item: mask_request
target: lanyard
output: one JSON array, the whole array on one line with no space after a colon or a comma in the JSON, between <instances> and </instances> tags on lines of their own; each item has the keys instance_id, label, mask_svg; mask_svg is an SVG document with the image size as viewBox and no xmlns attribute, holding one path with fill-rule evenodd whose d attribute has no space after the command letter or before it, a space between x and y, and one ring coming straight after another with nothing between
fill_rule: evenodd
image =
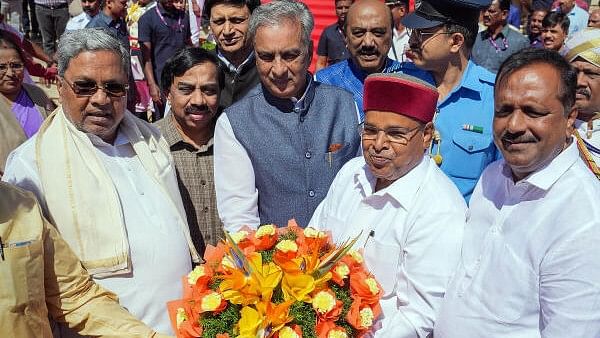
<instances>
[{"instance_id":1,"label":"lanyard","mask_svg":"<svg viewBox=\"0 0 600 338\"><path fill-rule=\"evenodd\" d=\"M493 40L491 34L488 39L493 47L495 48L497 54L500 51L504 51L508 49L509 46L506 37L503 37L502 39L503 47L501 48L498 46L494 39Z\"/></svg>"},{"instance_id":2,"label":"lanyard","mask_svg":"<svg viewBox=\"0 0 600 338\"><path fill-rule=\"evenodd\" d=\"M178 21L176 26L172 26L168 25L164 18L160 12L159 8L158 10L159 5L155 6L155 10L157 14L162 22L166 26L170 28L179 31L177 32L182 32L183 28L184 25L182 25L181 20L181 16L179 16Z\"/></svg>"}]
</instances>

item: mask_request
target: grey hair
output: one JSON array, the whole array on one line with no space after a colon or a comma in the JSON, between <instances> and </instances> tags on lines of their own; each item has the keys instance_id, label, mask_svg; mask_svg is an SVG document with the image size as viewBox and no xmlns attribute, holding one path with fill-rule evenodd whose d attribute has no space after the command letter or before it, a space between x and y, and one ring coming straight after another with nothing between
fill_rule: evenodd
<instances>
[{"instance_id":1,"label":"grey hair","mask_svg":"<svg viewBox=\"0 0 600 338\"><path fill-rule=\"evenodd\" d=\"M104 28L85 28L72 31L66 31L61 37L59 41L57 50L58 74L63 78L71 60L82 52L91 51L107 51L115 53L121 59L121 66L127 77L129 75L130 63L130 56L129 52L114 35Z\"/></svg>"},{"instance_id":2,"label":"grey hair","mask_svg":"<svg viewBox=\"0 0 600 338\"><path fill-rule=\"evenodd\" d=\"M311 51L312 47L311 33L314 27L314 19L312 14L306 5L301 2L293 0L277 0L260 6L256 8L251 17L248 30L249 38L253 41L257 31L261 26L274 27L279 26L283 20L290 20L299 23L301 27L302 41L307 50Z\"/></svg>"}]
</instances>

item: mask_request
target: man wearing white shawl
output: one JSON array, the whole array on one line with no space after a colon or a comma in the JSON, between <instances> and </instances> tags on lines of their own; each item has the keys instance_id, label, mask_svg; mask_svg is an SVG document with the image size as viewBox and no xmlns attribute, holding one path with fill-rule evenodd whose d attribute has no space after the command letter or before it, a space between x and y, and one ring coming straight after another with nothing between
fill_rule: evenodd
<instances>
[{"instance_id":1,"label":"man wearing white shawl","mask_svg":"<svg viewBox=\"0 0 600 338\"><path fill-rule=\"evenodd\" d=\"M13 152L8 159L4 180L36 193L46 214L81 260L96 282L117 294L121 302L130 312L157 331L172 332L165 305L167 301L181 297L180 278L191 270L191 260L200 261L192 243L176 180L173 162L166 141L154 127L138 119L125 109L129 63L129 55L116 38L100 29L84 29L65 33L61 38L57 54L60 79L58 87L61 105L42 125L38 134Z\"/></svg>"},{"instance_id":2,"label":"man wearing white shawl","mask_svg":"<svg viewBox=\"0 0 600 338\"><path fill-rule=\"evenodd\" d=\"M566 59L578 72L576 103L578 110L578 115L575 125L577 129L575 134L582 159L600 180L600 62L600 29L594 28L589 28L575 34L570 38L566 42L562 52Z\"/></svg>"}]
</instances>

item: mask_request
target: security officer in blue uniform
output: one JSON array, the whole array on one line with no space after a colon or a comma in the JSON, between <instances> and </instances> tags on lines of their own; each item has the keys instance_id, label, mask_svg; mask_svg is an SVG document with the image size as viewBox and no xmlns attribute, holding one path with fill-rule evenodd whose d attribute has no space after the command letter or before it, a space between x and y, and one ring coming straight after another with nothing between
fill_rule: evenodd
<instances>
[{"instance_id":1,"label":"security officer in blue uniform","mask_svg":"<svg viewBox=\"0 0 600 338\"><path fill-rule=\"evenodd\" d=\"M492 131L492 124L494 109L494 87L495 75L470 60L471 50L478 32L478 20L480 10L490 5L491 0L423 0L418 8L403 19L402 24L412 29L407 56L414 61L416 66L430 72L434 77L440 96L438 103L438 112L434 122L436 133L430 151L432 157L457 186L467 202L482 172L487 165L499 158L500 154L493 142Z\"/></svg>"}]
</instances>

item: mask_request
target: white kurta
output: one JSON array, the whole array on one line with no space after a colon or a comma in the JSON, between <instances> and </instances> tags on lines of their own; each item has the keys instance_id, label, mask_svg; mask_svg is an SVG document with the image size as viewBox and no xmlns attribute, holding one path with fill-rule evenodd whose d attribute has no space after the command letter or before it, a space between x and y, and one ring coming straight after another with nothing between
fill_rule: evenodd
<instances>
[{"instance_id":1,"label":"white kurta","mask_svg":"<svg viewBox=\"0 0 600 338\"><path fill-rule=\"evenodd\" d=\"M181 278L191 270L191 259L187 242L179 223L179 218L174 209L165 207L168 203L162 190L146 172L126 137L119 132L114 146L106 143L96 136L90 136L99 158L105 166L116 188L122 207L123 216L130 248L132 271L131 275L94 279L97 283L117 294L120 303L136 317L159 332L172 333L165 302L180 298L182 294ZM9 156L3 180L35 193L46 214L47 212L35 158L35 136L18 148Z\"/></svg>"},{"instance_id":2,"label":"white kurta","mask_svg":"<svg viewBox=\"0 0 600 338\"><path fill-rule=\"evenodd\" d=\"M431 333L438 307L444 295L445 289L458 262L463 231L466 215L466 206L464 200L456 187L429 158L425 157L419 165L385 189L373 193L376 179L370 172L362 156L348 162L336 176L325 199L316 210L310 222L310 226L331 231L335 242L340 243L349 238L353 238L363 231L363 235L357 243L360 248L364 247L366 264L385 290L381 303L384 317L376 326L380 327L375 336L400 338L405 337L424 337Z\"/></svg>"},{"instance_id":3,"label":"white kurta","mask_svg":"<svg viewBox=\"0 0 600 338\"><path fill-rule=\"evenodd\" d=\"M470 201L470 218L466 226L461 261L454 278L446 293L435 328L435 338L477 338L482 337L531 338L600 337L600 203L600 184L579 157L578 150L574 142L553 160L549 165L515 184L508 167L504 161L495 162L486 169L476 187Z\"/></svg>"}]
</instances>

